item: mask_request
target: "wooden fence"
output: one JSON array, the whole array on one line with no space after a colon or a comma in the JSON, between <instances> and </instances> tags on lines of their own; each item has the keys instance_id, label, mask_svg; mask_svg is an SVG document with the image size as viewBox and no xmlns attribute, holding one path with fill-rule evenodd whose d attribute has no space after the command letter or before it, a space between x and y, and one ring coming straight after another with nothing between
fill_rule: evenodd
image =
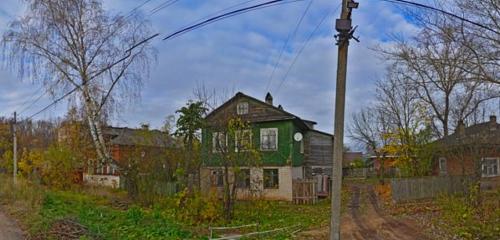
<instances>
[{"instance_id":1,"label":"wooden fence","mask_svg":"<svg viewBox=\"0 0 500 240\"><path fill-rule=\"evenodd\" d=\"M318 199L317 191L316 186L316 180L312 179L295 179L297 180L293 180L293 185L292 189L293 197L293 203L298 204L313 204L317 203Z\"/></svg>"},{"instance_id":2,"label":"wooden fence","mask_svg":"<svg viewBox=\"0 0 500 240\"><path fill-rule=\"evenodd\" d=\"M451 194L463 191L465 186L468 186L471 181L471 177L453 176L431 176L433 177L410 178L395 178L391 180L392 199L397 202L437 197L442 194Z\"/></svg>"},{"instance_id":3,"label":"wooden fence","mask_svg":"<svg viewBox=\"0 0 500 240\"><path fill-rule=\"evenodd\" d=\"M343 177L352 178L367 178L369 170L368 168L343 168Z\"/></svg>"}]
</instances>

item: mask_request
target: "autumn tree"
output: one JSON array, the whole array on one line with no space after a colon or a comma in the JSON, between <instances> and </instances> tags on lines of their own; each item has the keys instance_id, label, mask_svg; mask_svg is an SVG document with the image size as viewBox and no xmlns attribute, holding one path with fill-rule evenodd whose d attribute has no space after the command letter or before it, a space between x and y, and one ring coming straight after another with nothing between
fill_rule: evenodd
<instances>
[{"instance_id":1,"label":"autumn tree","mask_svg":"<svg viewBox=\"0 0 500 240\"><path fill-rule=\"evenodd\" d=\"M5 118L0 117L0 172L12 172L12 137L10 120Z\"/></svg>"},{"instance_id":2,"label":"autumn tree","mask_svg":"<svg viewBox=\"0 0 500 240\"><path fill-rule=\"evenodd\" d=\"M212 122L208 126L212 135L212 149L205 149L208 161L214 161L215 165L220 167L222 171L223 185L223 201L222 201L224 217L227 222L233 218L235 204L238 188L238 182L245 178L250 179L249 172L242 171L242 168L249 168L258 166L260 164L261 156L257 145L252 138L253 132L250 123L239 117L234 117L229 114L223 114L223 116Z\"/></svg>"},{"instance_id":3,"label":"autumn tree","mask_svg":"<svg viewBox=\"0 0 500 240\"><path fill-rule=\"evenodd\" d=\"M2 39L6 62L11 69L18 72L21 79L26 79L42 84L47 92L56 97L72 89L76 92L72 98L84 109L86 120L98 158L103 162L111 161L104 139L102 131L102 120L104 113L111 114L121 102L138 96L144 79L148 76L150 64L154 58L154 50L145 40L151 35L150 25L140 15L133 12L127 15L112 15L105 11L100 0L29 0L27 9L23 16L11 22Z\"/></svg>"}]
</instances>

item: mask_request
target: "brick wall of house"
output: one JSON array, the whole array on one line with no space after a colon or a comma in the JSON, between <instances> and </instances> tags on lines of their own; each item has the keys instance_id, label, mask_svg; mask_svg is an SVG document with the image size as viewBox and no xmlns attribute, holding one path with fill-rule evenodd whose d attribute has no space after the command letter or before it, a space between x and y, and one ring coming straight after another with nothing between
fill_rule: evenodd
<instances>
[{"instance_id":1,"label":"brick wall of house","mask_svg":"<svg viewBox=\"0 0 500 240\"><path fill-rule=\"evenodd\" d=\"M446 158L446 175L454 176L467 175L474 175L474 159L469 156L462 157L464 158L450 157ZM485 189L496 189L500 188L500 176L493 177L482 177L481 182L481 186ZM442 174L439 168L439 160L435 163L434 172L435 175L442 175ZM487 156L490 157L500 157L500 156Z\"/></svg>"}]
</instances>

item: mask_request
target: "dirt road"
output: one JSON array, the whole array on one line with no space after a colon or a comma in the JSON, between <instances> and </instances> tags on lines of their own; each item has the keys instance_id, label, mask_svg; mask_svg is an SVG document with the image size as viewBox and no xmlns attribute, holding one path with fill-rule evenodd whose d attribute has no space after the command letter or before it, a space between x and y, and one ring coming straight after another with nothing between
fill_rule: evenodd
<instances>
[{"instance_id":1,"label":"dirt road","mask_svg":"<svg viewBox=\"0 0 500 240\"><path fill-rule=\"evenodd\" d=\"M0 208L0 240L20 240L24 239L23 233L19 227L17 226L15 222L11 220L8 216L3 213Z\"/></svg>"},{"instance_id":2,"label":"dirt road","mask_svg":"<svg viewBox=\"0 0 500 240\"><path fill-rule=\"evenodd\" d=\"M379 206L375 193L372 187L368 185L351 185L352 194L351 201L349 208L349 213L346 217L352 221L344 221L342 232L343 239L351 239L396 240L424 240L428 239L418 228L415 223L407 219L396 219L385 214Z\"/></svg>"},{"instance_id":3,"label":"dirt road","mask_svg":"<svg viewBox=\"0 0 500 240\"><path fill-rule=\"evenodd\" d=\"M380 207L373 189L370 185L363 185L359 184L351 186L351 198L348 204L348 210L342 217L341 235L342 239L367 240L430 240L422 232L416 223L408 219L396 219L390 216L386 215ZM299 239L328 239L328 227L323 228L304 232L300 234Z\"/></svg>"}]
</instances>

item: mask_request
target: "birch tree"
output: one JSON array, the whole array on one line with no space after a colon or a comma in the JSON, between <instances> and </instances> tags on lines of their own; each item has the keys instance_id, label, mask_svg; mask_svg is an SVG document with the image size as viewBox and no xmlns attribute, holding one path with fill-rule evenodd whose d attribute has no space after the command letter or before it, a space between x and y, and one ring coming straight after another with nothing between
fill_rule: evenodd
<instances>
[{"instance_id":1,"label":"birch tree","mask_svg":"<svg viewBox=\"0 0 500 240\"><path fill-rule=\"evenodd\" d=\"M145 41L151 33L150 24L139 15L134 12L127 15L112 15L105 11L100 0L30 0L26 2L28 7L24 15L11 22L8 29L3 35L2 41L3 47L3 56L8 67L19 74L20 78L40 84L55 98L72 89L76 92L72 96L76 103L84 109L85 115L96 151L98 157L102 163L111 161L102 132L102 117L106 114L111 114L118 111L119 103L139 97L140 90L144 80L148 77L149 67L155 59L155 50Z\"/></svg>"}]
</instances>

